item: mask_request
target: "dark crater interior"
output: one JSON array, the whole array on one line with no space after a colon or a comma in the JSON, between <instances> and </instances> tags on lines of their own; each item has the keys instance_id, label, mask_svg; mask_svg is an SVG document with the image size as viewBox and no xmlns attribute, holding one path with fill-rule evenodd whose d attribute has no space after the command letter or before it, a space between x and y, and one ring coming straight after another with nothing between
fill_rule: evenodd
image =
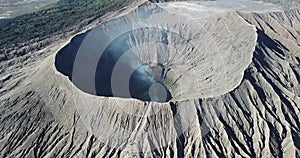
<instances>
[{"instance_id":1,"label":"dark crater interior","mask_svg":"<svg viewBox=\"0 0 300 158\"><path fill-rule=\"evenodd\" d=\"M130 47L127 42L130 37L133 36L133 31L125 33L112 41L108 47L106 47L97 65L97 68L95 74L95 83L94 83L96 91L94 94L87 90L83 87L79 87L73 82L78 88L87 93L99 96L111 97L132 98L138 99L144 101L163 102L167 102L172 99L172 94L163 81L166 77L163 65L159 64L153 67L147 63L143 63L135 54L128 51ZM59 51L56 56L55 65L58 71L66 76L72 81L72 75L74 62L79 48L84 39L90 31L79 35L78 35L71 40L71 42ZM163 43L165 39L159 39L159 42Z\"/></svg>"}]
</instances>

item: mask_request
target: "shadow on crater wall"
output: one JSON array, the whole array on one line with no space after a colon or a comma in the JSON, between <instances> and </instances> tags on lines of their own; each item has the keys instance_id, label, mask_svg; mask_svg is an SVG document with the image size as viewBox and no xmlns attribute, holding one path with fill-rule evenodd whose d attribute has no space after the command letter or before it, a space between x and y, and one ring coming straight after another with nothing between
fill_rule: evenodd
<instances>
[{"instance_id":1,"label":"shadow on crater wall","mask_svg":"<svg viewBox=\"0 0 300 158\"><path fill-rule=\"evenodd\" d=\"M95 87L97 96L99 96L129 98L135 98L143 101L166 102L172 99L172 95L165 85L161 82L161 78L156 77L154 74L156 70L148 66L148 63L143 63L135 53L131 52L129 44L127 42L133 35L132 30L120 36L111 42L109 46L105 49L98 63L95 75ZM71 40L71 42L59 51L56 56L55 65L57 70L66 76L72 81L72 74L74 62L78 51L82 42L89 32L78 35ZM76 87L84 91L85 88ZM163 71L159 73L164 73Z\"/></svg>"}]
</instances>

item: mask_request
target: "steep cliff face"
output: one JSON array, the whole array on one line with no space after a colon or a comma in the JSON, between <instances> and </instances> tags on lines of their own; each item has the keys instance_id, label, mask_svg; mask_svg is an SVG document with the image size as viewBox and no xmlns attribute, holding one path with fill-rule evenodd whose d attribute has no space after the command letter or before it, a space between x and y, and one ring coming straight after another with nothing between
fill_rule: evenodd
<instances>
[{"instance_id":1,"label":"steep cliff face","mask_svg":"<svg viewBox=\"0 0 300 158\"><path fill-rule=\"evenodd\" d=\"M125 10L117 16L107 18L96 27L67 41L60 41L38 52L33 52L26 64L22 64L24 57L0 63L3 70L0 81L0 142L1 156L6 157L121 157L183 157L300 157L300 94L299 21L300 12L297 10L257 13L238 11L228 11L198 18L176 15L174 11L148 2L141 2L129 10ZM121 89L113 90L129 83L132 70L140 69L145 64L147 75L161 82L144 82L151 89L151 84L162 83L170 92L173 98L159 103L151 98L151 93L161 89L149 90L150 102L137 97L120 94ZM108 84L110 95L98 93L97 88L101 89ZM123 76L111 77L122 72ZM122 85L115 87L113 83Z\"/></svg>"}]
</instances>

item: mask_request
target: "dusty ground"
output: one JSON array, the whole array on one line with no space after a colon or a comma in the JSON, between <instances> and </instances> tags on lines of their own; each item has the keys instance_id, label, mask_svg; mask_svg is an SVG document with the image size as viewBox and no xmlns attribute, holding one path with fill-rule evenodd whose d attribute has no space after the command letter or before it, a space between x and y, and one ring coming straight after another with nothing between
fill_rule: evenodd
<instances>
[{"instance_id":1,"label":"dusty ground","mask_svg":"<svg viewBox=\"0 0 300 158\"><path fill-rule=\"evenodd\" d=\"M0 19L9 18L11 18L20 15L33 12L41 9L46 6L54 3L59 0L0 0Z\"/></svg>"},{"instance_id":2,"label":"dusty ground","mask_svg":"<svg viewBox=\"0 0 300 158\"><path fill-rule=\"evenodd\" d=\"M97 46L108 43L118 35L121 25L125 31L127 26L144 26L155 25L179 33L180 40L170 35L165 40L160 32L149 32L144 28L144 35L138 34L128 39L126 44L130 45L143 61L148 62L154 54L134 48L135 44L144 43L143 39L162 41L174 47L165 52L160 45L151 45L146 48L165 53L154 56L161 56L160 61L171 69L174 73L166 84L173 90L174 99L165 103L144 102L136 99L97 96L83 92L70 81L67 75L62 74L55 65L55 59L60 50L68 44L73 37L58 40L48 47L1 63L0 96L0 156L7 157L151 157L300 157L300 78L299 39L300 15L298 10L259 12L251 12L225 8L220 12L196 19L188 16L177 15L173 8L180 7L180 3L168 4L172 8L167 12L158 6L141 1L117 14L108 16L100 23L94 23L81 32L95 27L105 37ZM90 50L81 55L89 61L83 65L86 75L82 75L88 82L91 73L99 52ZM200 6L183 3L193 8ZM89 34L97 39L97 34ZM210 12L209 7L204 12Z\"/></svg>"}]
</instances>

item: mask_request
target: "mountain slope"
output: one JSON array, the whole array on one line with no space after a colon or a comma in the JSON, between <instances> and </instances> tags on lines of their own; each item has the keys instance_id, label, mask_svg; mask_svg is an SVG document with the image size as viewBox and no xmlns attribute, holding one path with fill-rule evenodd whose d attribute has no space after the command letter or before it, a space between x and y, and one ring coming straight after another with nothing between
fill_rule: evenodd
<instances>
[{"instance_id":1,"label":"mountain slope","mask_svg":"<svg viewBox=\"0 0 300 158\"><path fill-rule=\"evenodd\" d=\"M300 157L300 65L298 40L299 36L299 19L300 13L297 9L288 11L264 13L230 12L214 15L199 20L203 28L195 27L191 21L188 26L176 25L181 29L188 28L195 32L199 31L206 36L190 35L182 30L182 36L190 36L194 45L202 48L203 56L196 54L192 46L186 45L185 51L179 51L179 60L182 52L189 52L183 55L189 59L204 59L212 59L216 53L224 53L219 59L225 63L223 69L209 65L216 76L202 81L210 85L219 84L221 88L215 94L204 88L200 92L188 91L192 94L184 94L184 99L177 99L164 103L144 102L140 100L98 96L84 93L71 82L68 75L61 73L55 64L57 58L63 47L68 47L68 41L72 45L77 36L70 41L63 39L39 51L34 51L28 55L1 62L0 97L0 145L2 157L151 157ZM99 26L114 24L114 20L129 15L140 15L137 9L143 7L151 11L164 11L160 7L148 2L140 2L133 7L120 13L119 16L108 16ZM232 45L244 43L241 55L235 52ZM212 37L216 43L203 46L202 40L210 41L208 37ZM219 52L214 52L212 46L217 46L223 49ZM225 73L221 70L226 70L228 78L220 78ZM174 24L186 21L180 17ZM168 38L168 43L174 43L173 38ZM178 62L189 68L189 63ZM232 32L234 36L229 36L228 32ZM200 69L195 72L207 72ZM139 41L139 35L134 38ZM231 54L237 55L230 58ZM125 22L131 21L125 18ZM152 36L148 39L156 38Z\"/></svg>"}]
</instances>

